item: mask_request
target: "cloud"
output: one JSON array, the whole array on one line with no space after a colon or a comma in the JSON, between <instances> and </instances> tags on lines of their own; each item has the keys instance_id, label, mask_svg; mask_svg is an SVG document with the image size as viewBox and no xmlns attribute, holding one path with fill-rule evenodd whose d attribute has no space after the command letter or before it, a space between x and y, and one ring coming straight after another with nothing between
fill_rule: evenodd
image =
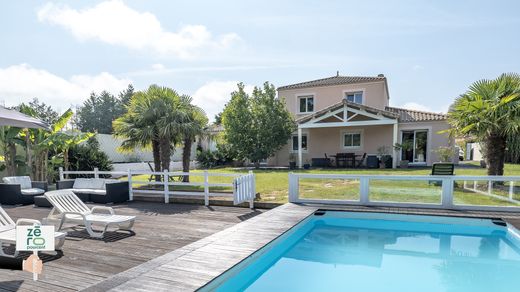
<instances>
[{"instance_id":1,"label":"cloud","mask_svg":"<svg viewBox=\"0 0 520 292\"><path fill-rule=\"evenodd\" d=\"M204 109L210 121L214 121L214 116L219 113L223 110L225 105L230 99L231 93L238 89L237 84L240 82L236 81L213 81L207 83L195 91L196 92L192 95L193 103ZM254 86L250 85L245 85L245 91L249 93L253 91Z\"/></svg>"},{"instance_id":2,"label":"cloud","mask_svg":"<svg viewBox=\"0 0 520 292\"><path fill-rule=\"evenodd\" d=\"M120 79L106 72L95 75L75 75L67 79L60 77L45 70L34 68L27 64L8 66L7 68L0 68L0 101L4 101L8 107L24 102L30 101L35 97L60 110L64 110L70 106L80 104L89 96L92 91L98 92L105 90L115 94L127 87L132 81L128 79Z\"/></svg>"},{"instance_id":3,"label":"cloud","mask_svg":"<svg viewBox=\"0 0 520 292\"><path fill-rule=\"evenodd\" d=\"M165 30L154 14L147 12L139 12L127 6L120 0L112 0L110 1L102 2L93 7L80 10L73 9L67 6L48 3L38 10L37 15L39 21L60 26L70 31L79 41L96 40L113 45L119 45L132 49L146 51L151 50L156 53L167 56L173 56L183 59L190 59L211 52L215 53L232 47L240 39L237 34L231 33L215 36L203 25L183 25L176 33Z\"/></svg>"}]
</instances>

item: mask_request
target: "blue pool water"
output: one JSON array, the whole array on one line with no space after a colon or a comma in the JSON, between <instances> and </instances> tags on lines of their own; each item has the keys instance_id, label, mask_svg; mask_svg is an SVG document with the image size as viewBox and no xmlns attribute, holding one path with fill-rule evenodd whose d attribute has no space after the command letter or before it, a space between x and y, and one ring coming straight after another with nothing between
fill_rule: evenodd
<instances>
[{"instance_id":1,"label":"blue pool water","mask_svg":"<svg viewBox=\"0 0 520 292\"><path fill-rule=\"evenodd\" d=\"M434 291L520 291L520 238L518 232L512 227L496 225L491 220L442 217L378 214L327 211L323 216L311 216L285 234L209 284L204 290L231 291Z\"/></svg>"}]
</instances>

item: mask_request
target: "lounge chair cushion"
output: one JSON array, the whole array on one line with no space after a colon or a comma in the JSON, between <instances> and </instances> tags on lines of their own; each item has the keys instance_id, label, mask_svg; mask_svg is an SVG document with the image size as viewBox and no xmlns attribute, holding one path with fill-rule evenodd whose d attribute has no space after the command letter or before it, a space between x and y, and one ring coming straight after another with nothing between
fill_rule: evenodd
<instances>
[{"instance_id":1,"label":"lounge chair cushion","mask_svg":"<svg viewBox=\"0 0 520 292\"><path fill-rule=\"evenodd\" d=\"M73 188L72 191L77 194L91 194L102 195L106 195L106 190L102 189L81 188L80 188Z\"/></svg>"},{"instance_id":2,"label":"lounge chair cushion","mask_svg":"<svg viewBox=\"0 0 520 292\"><path fill-rule=\"evenodd\" d=\"M74 182L73 189L96 189L100 190L105 189L105 180L101 179L77 178Z\"/></svg>"},{"instance_id":3,"label":"lounge chair cushion","mask_svg":"<svg viewBox=\"0 0 520 292\"><path fill-rule=\"evenodd\" d=\"M21 191L22 195L30 195L32 196L37 195L41 195L45 193L45 190L37 188L30 188L28 189L22 189Z\"/></svg>"},{"instance_id":4,"label":"lounge chair cushion","mask_svg":"<svg viewBox=\"0 0 520 292\"><path fill-rule=\"evenodd\" d=\"M14 176L12 177L5 177L3 178L3 182L7 184L19 184L21 187L21 189L30 189L32 188L32 184L31 179L29 176Z\"/></svg>"}]
</instances>

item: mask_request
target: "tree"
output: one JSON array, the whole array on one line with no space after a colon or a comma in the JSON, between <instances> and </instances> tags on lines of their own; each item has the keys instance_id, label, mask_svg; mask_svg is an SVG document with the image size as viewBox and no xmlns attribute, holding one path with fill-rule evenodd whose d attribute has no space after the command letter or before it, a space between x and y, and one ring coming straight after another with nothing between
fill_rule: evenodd
<instances>
[{"instance_id":1,"label":"tree","mask_svg":"<svg viewBox=\"0 0 520 292\"><path fill-rule=\"evenodd\" d=\"M249 159L258 169L260 161L273 155L286 144L295 128L295 123L291 115L286 109L284 100L276 97L276 92L274 86L266 82L262 88L256 87L251 95L246 94L243 83L238 83L238 91L233 92L230 101L226 106L222 115L222 123L224 127L224 140L233 147L235 153L238 159Z\"/></svg>"},{"instance_id":2,"label":"tree","mask_svg":"<svg viewBox=\"0 0 520 292\"><path fill-rule=\"evenodd\" d=\"M124 139L119 150L122 152L128 152L137 148L146 149L152 148L154 170L157 172L161 171L161 158L160 149L159 130L156 121L155 116L150 109L151 105L150 89L146 91L139 91L133 95L127 108L127 112L113 122L114 136ZM160 181L160 176L156 175L156 181Z\"/></svg>"},{"instance_id":3,"label":"tree","mask_svg":"<svg viewBox=\"0 0 520 292\"><path fill-rule=\"evenodd\" d=\"M520 75L512 73L499 75L499 77L493 80L481 80L472 84L467 92L458 97L448 113L448 120L452 126L455 133L463 135L473 136L483 144L484 154L487 164L487 171L488 175L503 175L505 155L508 138L516 136L520 134Z\"/></svg>"},{"instance_id":4,"label":"tree","mask_svg":"<svg viewBox=\"0 0 520 292\"><path fill-rule=\"evenodd\" d=\"M129 104L130 100L134 93L134 87L130 84L127 88L119 93L118 98L106 91L102 91L99 95L93 92L88 99L84 102L82 107L78 109L76 122L79 129L83 132L96 132L104 134L111 134L113 131L112 122L126 112L126 108Z\"/></svg>"},{"instance_id":5,"label":"tree","mask_svg":"<svg viewBox=\"0 0 520 292\"><path fill-rule=\"evenodd\" d=\"M112 121L124 112L123 107L119 101L113 95L106 91L103 91L98 95L91 93L90 97L84 102L82 107L77 110L77 124L79 129L83 132L96 132L106 134L112 133Z\"/></svg>"},{"instance_id":6,"label":"tree","mask_svg":"<svg viewBox=\"0 0 520 292\"><path fill-rule=\"evenodd\" d=\"M188 118L186 108L177 92L170 88L151 85L146 91L142 91L135 93L130 102L127 113L117 119L114 123L115 135L124 139L121 149L122 151L151 146L153 152L154 158L155 171L168 170L170 164L173 147L181 141L182 137L182 126Z\"/></svg>"},{"instance_id":7,"label":"tree","mask_svg":"<svg viewBox=\"0 0 520 292\"><path fill-rule=\"evenodd\" d=\"M182 110L187 113L185 120L181 124L181 133L183 140L183 145L182 162L183 172L189 172L190 168L190 164L191 150L193 143L197 137L205 136L206 125L207 127L208 119L203 110L199 107L192 104L192 97L185 95L181 96ZM183 182L189 182L189 176L183 176Z\"/></svg>"},{"instance_id":8,"label":"tree","mask_svg":"<svg viewBox=\"0 0 520 292\"><path fill-rule=\"evenodd\" d=\"M122 105L127 106L130 104L131 97L133 96L135 90L131 83L130 85L129 83L128 88L119 93L119 94L118 98Z\"/></svg>"},{"instance_id":9,"label":"tree","mask_svg":"<svg viewBox=\"0 0 520 292\"><path fill-rule=\"evenodd\" d=\"M56 122L59 117L59 114L52 107L48 105L43 102L40 102L37 98L33 98L33 100L28 103L28 107L33 109L36 116L37 117L41 120L50 125ZM20 109L20 107L17 108Z\"/></svg>"}]
</instances>

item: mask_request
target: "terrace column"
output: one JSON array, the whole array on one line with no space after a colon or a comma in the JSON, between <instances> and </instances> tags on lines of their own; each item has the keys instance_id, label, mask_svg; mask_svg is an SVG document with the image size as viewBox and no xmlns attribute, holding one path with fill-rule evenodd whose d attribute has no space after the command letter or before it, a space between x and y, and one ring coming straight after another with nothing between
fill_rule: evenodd
<instances>
[{"instance_id":1,"label":"terrace column","mask_svg":"<svg viewBox=\"0 0 520 292\"><path fill-rule=\"evenodd\" d=\"M393 142L392 147L393 153L392 158L393 156L392 166L394 169L397 168L398 152L394 147L397 142L398 144L398 124L396 120L396 123L393 124Z\"/></svg>"},{"instance_id":2,"label":"terrace column","mask_svg":"<svg viewBox=\"0 0 520 292\"><path fill-rule=\"evenodd\" d=\"M301 168L303 167L302 160L302 147L301 149L302 141L302 130L299 126L298 128L298 167Z\"/></svg>"}]
</instances>

